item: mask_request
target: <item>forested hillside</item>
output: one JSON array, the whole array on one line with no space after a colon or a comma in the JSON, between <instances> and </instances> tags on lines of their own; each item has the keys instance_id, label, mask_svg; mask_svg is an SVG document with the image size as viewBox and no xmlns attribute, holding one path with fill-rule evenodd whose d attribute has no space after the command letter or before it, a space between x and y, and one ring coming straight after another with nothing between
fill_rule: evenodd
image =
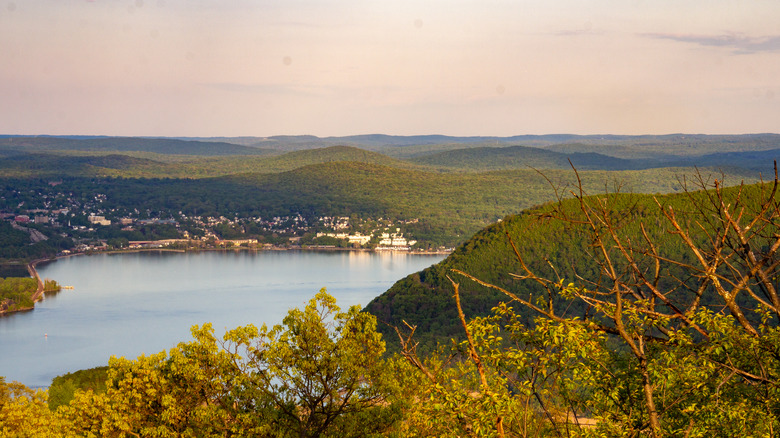
<instances>
[{"instance_id":1,"label":"forested hillside","mask_svg":"<svg viewBox=\"0 0 780 438\"><path fill-rule=\"evenodd\" d=\"M728 136L680 135L663 136L584 136L562 135L498 137L394 136L375 135L323 138L308 136L281 136L262 139L241 138L199 139L90 137L0 137L0 156L15 158L0 165L0 176L34 176L34 172L53 175L58 172L74 176L96 176L199 178L250 172L268 173L288 171L307 165L337 161L362 162L416 170L480 172L494 170L523 169L568 169L570 160L580 170L623 170L666 167L721 166L752 169L771 174L771 163L780 150L780 136L771 134Z\"/></svg>"},{"instance_id":2,"label":"forested hillside","mask_svg":"<svg viewBox=\"0 0 780 438\"><path fill-rule=\"evenodd\" d=\"M225 238L260 239L269 244L285 244L302 237L304 244L317 244L311 236L332 230L319 227L326 217L349 217L354 221L350 232L380 233L395 230L416 243L415 249L437 249L454 246L482 228L504 216L553 199L555 190L565 194L574 181L571 166L580 170L584 187L591 192L615 189L636 193L669 193L680 189L679 179L692 176L696 165L705 173L716 175L726 184L753 183L771 172L770 162L778 157L778 136L579 136L565 135L497 137L395 136L371 135L321 139L313 136L282 136L263 139L238 138L235 145L227 139L167 139L96 137L0 137L0 183L5 188L0 198L0 212L10 218L20 215L70 229L44 229L46 235L65 235L71 239L111 239L115 243L159 237L182 238L185 230L143 231L131 227L122 232L117 222L153 219L189 221L188 233L202 237L213 232L215 241ZM306 221L296 228L260 229L258 218L280 223L300 216ZM114 227L83 231L90 215L108 216ZM228 222L208 230L193 221L208 222L213 216ZM32 253L32 249L13 245L17 254Z\"/></svg>"},{"instance_id":3,"label":"forested hillside","mask_svg":"<svg viewBox=\"0 0 780 438\"><path fill-rule=\"evenodd\" d=\"M516 169L524 167L542 169L569 169L572 165L581 170L618 170L639 169L649 164L634 160L627 160L596 153L571 152L567 154L543 149L521 146L509 146L505 147L484 147L454 150L435 153L409 160L413 162L448 169L454 169L466 171L478 171Z\"/></svg>"},{"instance_id":4,"label":"forested hillside","mask_svg":"<svg viewBox=\"0 0 780 438\"><path fill-rule=\"evenodd\" d=\"M69 138L45 136L28 136L24 137L14 137L0 138L0 150L23 152L66 151L89 151L96 152L101 151L120 152L151 152L163 154L212 156L217 155L261 155L269 152L261 149L221 142L202 142L163 138L119 137L109 137Z\"/></svg>"},{"instance_id":5,"label":"forested hillside","mask_svg":"<svg viewBox=\"0 0 780 438\"><path fill-rule=\"evenodd\" d=\"M523 297L538 297L543 291L538 283L520 280L527 272L514 250L513 243L527 268L544 278L559 279L565 283L576 281L594 285L603 279L602 255L594 245L592 229L583 229L582 218L570 221L558 220L563 217L574 217L580 206L580 199L570 198L511 215L479 232L457 248L448 258L436 265L400 280L386 292L367 305L365 310L377 316L380 322L379 329L391 342L396 340L393 327L402 327L404 321L417 327L416 337L426 349L457 335L461 330L453 303L451 277L459 282L464 312L470 317L485 316L500 302L509 299L505 294L493 288L488 288L454 273L458 270ZM703 192L660 195L614 193L587 198L587 203L603 205L609 212L609 217L604 219L627 241L646 244L649 239L662 257L672 260L691 260L693 255L673 232L664 214L665 209L673 209L689 228L706 227L692 235L697 242L705 241L709 218L691 202L704 203L709 195ZM693 299L684 289L696 289L697 280L673 264L665 266L656 286L660 289L677 291L670 294L676 302L687 302ZM590 308L583 302L572 303L567 300L555 300L556 310L567 317L584 317ZM725 203L740 193L743 198L756 201L767 188L763 185L724 189ZM529 325L538 314L522 306L518 311L523 322ZM617 271L626 272L625 260L612 254ZM706 305L712 297L700 297ZM710 179L708 187L713 188L716 180ZM680 278L687 278L683 288L680 284ZM699 187L691 181L690 190Z\"/></svg>"},{"instance_id":6,"label":"forested hillside","mask_svg":"<svg viewBox=\"0 0 780 438\"><path fill-rule=\"evenodd\" d=\"M24 259L28 260L51 257L63 249L70 247L73 243L70 239L63 237L52 230L44 230L47 239L42 241L34 242L30 236L29 230L13 228L11 224L5 221L0 221L0 259Z\"/></svg>"},{"instance_id":7,"label":"forested hillside","mask_svg":"<svg viewBox=\"0 0 780 438\"><path fill-rule=\"evenodd\" d=\"M71 176L94 176L136 178L182 178L186 179L203 178L244 173L279 173L293 170L309 165L333 162L355 162L375 164L406 169L433 170L430 167L397 160L381 154L351 147L334 146L329 148L295 151L280 155L247 156L223 155L206 157L191 155L176 155L147 152L82 152L66 151L26 153L14 153L6 152L7 157L0 163L0 176L10 177Z\"/></svg>"},{"instance_id":8,"label":"forested hillside","mask_svg":"<svg viewBox=\"0 0 780 438\"><path fill-rule=\"evenodd\" d=\"M28 208L45 208L44 199L65 192L76 194L85 203L99 195L105 198L101 204L101 209L131 211L140 207L154 214L176 214L235 217L266 217L300 215L305 217L338 216L382 217L415 222L408 225L408 233L432 246L453 246L497 219L554 198L553 184L563 192L575 182L572 171L551 170L542 175L532 169L522 170L458 174L414 171L358 162L333 162L307 166L287 172L268 174L251 173L204 179L57 178L61 184L51 187L48 179L7 179L3 181L5 208L13 208L21 202ZM692 171L683 169L656 169L652 170L615 172L594 171L582 173L583 183L588 190L597 191L620 185L624 191L662 193L679 189L678 178ZM725 181L735 183L744 179L756 181L750 174L728 174Z\"/></svg>"}]
</instances>

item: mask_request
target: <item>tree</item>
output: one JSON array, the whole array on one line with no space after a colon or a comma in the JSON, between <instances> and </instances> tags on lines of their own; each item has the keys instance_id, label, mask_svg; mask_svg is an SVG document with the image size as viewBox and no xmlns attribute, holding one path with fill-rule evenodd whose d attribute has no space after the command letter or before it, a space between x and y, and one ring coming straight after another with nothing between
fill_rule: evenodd
<instances>
[{"instance_id":1,"label":"tree","mask_svg":"<svg viewBox=\"0 0 780 438\"><path fill-rule=\"evenodd\" d=\"M46 401L46 392L41 390L33 390L17 382L6 383L4 378L0 376L0 436L7 437L18 437L41 438L55 436L63 436L61 424L48 408Z\"/></svg>"},{"instance_id":2,"label":"tree","mask_svg":"<svg viewBox=\"0 0 780 438\"><path fill-rule=\"evenodd\" d=\"M272 328L249 325L231 330L219 341L209 324L192 329L194 340L165 352L130 360L113 357L109 364L107 389L104 394L77 391L74 400L57 412L72 426L71 433L89 436L266 436L270 437L361 436L384 431L396 421L398 410L390 401L392 383L383 365L384 344L375 328L375 318L354 306L343 313L323 288L303 310L292 309L281 324Z\"/></svg>"},{"instance_id":3,"label":"tree","mask_svg":"<svg viewBox=\"0 0 780 438\"><path fill-rule=\"evenodd\" d=\"M382 358L384 343L376 330L376 319L353 305L347 312L342 312L333 299L323 288L302 310L292 309L280 324L269 329L265 324L259 330L251 325L231 331L226 336L226 346L253 399L263 400L270 405L273 417L271 423L280 436L316 437L323 436L364 436L385 431L396 419L397 410L388 402L392 384L386 372Z\"/></svg>"},{"instance_id":4,"label":"tree","mask_svg":"<svg viewBox=\"0 0 780 438\"><path fill-rule=\"evenodd\" d=\"M417 343L413 341L414 327L405 336L397 329L402 346L401 354L411 366L410 374L418 370L419 380L408 379L404 386L417 387L417 392L412 396L422 401L407 407L404 436L458 437L463 436L495 437L516 436L526 437L575 436L582 434L593 423L582 414L587 414L588 389L592 384L591 368L605 357L605 337L599 333L592 333L578 323L559 323L539 318L535 327L526 326L512 308L503 303L493 309L493 315L466 321L460 302L459 284L452 281L455 303L467 340L455 345L450 356L435 355L420 359L416 352Z\"/></svg>"}]
</instances>

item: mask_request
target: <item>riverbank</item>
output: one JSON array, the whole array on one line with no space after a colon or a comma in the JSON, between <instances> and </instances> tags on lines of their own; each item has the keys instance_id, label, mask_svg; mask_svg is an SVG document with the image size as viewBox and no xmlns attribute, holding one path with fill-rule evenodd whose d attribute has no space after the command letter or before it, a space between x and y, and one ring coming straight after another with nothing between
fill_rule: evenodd
<instances>
[{"instance_id":1,"label":"riverbank","mask_svg":"<svg viewBox=\"0 0 780 438\"><path fill-rule=\"evenodd\" d=\"M189 248L185 249L169 248L139 248L84 252L61 254L51 258L39 259L29 262L26 266L31 278L36 279L38 286L32 297L33 303L43 301L45 292L45 284L36 269L38 265L76 256L99 254L127 254L147 252L172 253L203 252L226 252L249 251L253 252L276 251L328 252L362 252L385 253L398 253L412 255L449 255L453 250L415 251L406 249L362 248L348 248L317 246L299 247L267 246L260 248L238 247L224 248ZM0 317L20 312L34 310L34 305L12 310L0 310Z\"/></svg>"},{"instance_id":2,"label":"riverbank","mask_svg":"<svg viewBox=\"0 0 780 438\"><path fill-rule=\"evenodd\" d=\"M183 239L165 239L153 241L130 241L128 248L120 250L111 250L121 252L137 250L156 249L176 249L188 251L211 251L234 250L267 251L283 251L292 250L315 251L345 251L368 252L399 252L411 254L430 255L445 255L451 253L455 248L443 248L432 250L421 250L413 249L409 246L392 246L380 245L370 248L362 247L327 245L313 245L296 243L281 245L253 242L224 240L209 244L199 240ZM89 251L104 252L105 243L103 246L88 247Z\"/></svg>"},{"instance_id":3,"label":"riverbank","mask_svg":"<svg viewBox=\"0 0 780 438\"><path fill-rule=\"evenodd\" d=\"M39 259L28 263L27 267L31 277L37 279L38 286L36 291L32 297L34 303L39 301L43 299L43 295L45 291L45 287L44 282L41 278L36 269L37 265L42 262L48 259Z\"/></svg>"},{"instance_id":4,"label":"riverbank","mask_svg":"<svg viewBox=\"0 0 780 438\"><path fill-rule=\"evenodd\" d=\"M60 255L50 260L77 255L128 253L145 252L180 252L178 253L209 251L223 252L232 251L250 251L254 252L273 251L303 251L326 252L364 252L387 253L400 253L412 255L447 255L453 252L455 249L429 250L414 250L406 248L387 248L383 247L371 248L359 248L326 246L322 245L318 246L288 246L267 245L260 247L233 246L231 247L199 247L195 246L184 248L169 248L157 246L151 246L147 248L137 248L102 250L97 250Z\"/></svg>"}]
</instances>

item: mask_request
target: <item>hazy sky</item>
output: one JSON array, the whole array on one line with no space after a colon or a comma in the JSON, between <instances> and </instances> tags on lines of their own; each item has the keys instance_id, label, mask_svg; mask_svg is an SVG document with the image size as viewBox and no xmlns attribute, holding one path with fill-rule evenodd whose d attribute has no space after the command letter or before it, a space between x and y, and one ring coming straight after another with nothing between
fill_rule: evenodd
<instances>
[{"instance_id":1,"label":"hazy sky","mask_svg":"<svg viewBox=\"0 0 780 438\"><path fill-rule=\"evenodd\" d=\"M187 136L267 136L281 134L345 135L375 133L397 134L500 135L560 133L593 134L733 133L780 132L780 0L657 0L199 0L0 0L0 134L81 134Z\"/></svg>"}]
</instances>

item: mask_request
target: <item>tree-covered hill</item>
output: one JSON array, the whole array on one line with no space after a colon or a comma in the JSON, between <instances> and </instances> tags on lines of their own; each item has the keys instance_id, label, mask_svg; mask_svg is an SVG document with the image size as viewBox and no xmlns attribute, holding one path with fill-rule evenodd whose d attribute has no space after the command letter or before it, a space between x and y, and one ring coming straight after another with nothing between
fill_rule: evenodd
<instances>
[{"instance_id":1,"label":"tree-covered hill","mask_svg":"<svg viewBox=\"0 0 780 438\"><path fill-rule=\"evenodd\" d=\"M0 176L10 177L67 176L98 176L136 178L203 178L245 173L280 173L315 164L331 162L361 162L405 169L431 170L429 167L391 158L379 153L348 146L334 146L325 148L294 151L279 155L250 156L246 155L199 156L195 155L175 155L146 152L59 151L30 153L10 150L0 151L5 157L0 164Z\"/></svg>"},{"instance_id":2,"label":"tree-covered hill","mask_svg":"<svg viewBox=\"0 0 780 438\"><path fill-rule=\"evenodd\" d=\"M366 163L405 169L422 169L424 166L417 166L408 162L391 158L385 155L375 152L350 146L332 146L324 148L301 150L255 160L250 171L262 173L274 173L292 170L310 165L333 162L347 162Z\"/></svg>"},{"instance_id":3,"label":"tree-covered hill","mask_svg":"<svg viewBox=\"0 0 780 438\"><path fill-rule=\"evenodd\" d=\"M52 230L44 230L47 239L39 242L33 242L28 231L24 228L20 229L16 229L8 221L0 221L0 261L5 260L29 260L52 257L58 252L72 246L72 240L63 237ZM0 267L0 272L6 271L5 267ZM27 275L26 272L21 275Z\"/></svg>"},{"instance_id":4,"label":"tree-covered hill","mask_svg":"<svg viewBox=\"0 0 780 438\"><path fill-rule=\"evenodd\" d=\"M713 166L732 166L737 165L743 168L752 169L763 172L766 175L771 175L772 166L772 162L780 160L780 149L771 149L767 150L724 152L703 155L694 159L683 160L677 161L681 164L686 165Z\"/></svg>"},{"instance_id":5,"label":"tree-covered hill","mask_svg":"<svg viewBox=\"0 0 780 438\"><path fill-rule=\"evenodd\" d=\"M288 172L264 175L258 174L235 175L214 180L217 186L231 187L228 192L216 196L237 207L247 205L257 212L285 209L288 215L295 212L314 216L340 214L389 217L403 220L420 219L420 223L409 226L418 238L446 245L455 243L502 217L553 199L548 180L563 190L575 182L571 171L552 170L542 175L533 170L520 170L489 172L477 174L446 174L398 169L365 163L335 162L308 166ZM680 188L677 178L692 174L691 169L655 169L639 171L610 172L598 171L582 172L583 183L587 189L595 192L604 190L605 185L621 184L624 190L640 193L667 193ZM735 184L742 180L755 181L755 175L732 173L725 178Z\"/></svg>"},{"instance_id":6,"label":"tree-covered hill","mask_svg":"<svg viewBox=\"0 0 780 438\"><path fill-rule=\"evenodd\" d=\"M133 173L140 169L152 173L161 173L168 167L163 163L148 159L119 154L83 155L63 155L48 153L17 153L7 155L0 163L0 175L7 177L27 177L88 176L117 175Z\"/></svg>"},{"instance_id":7,"label":"tree-covered hill","mask_svg":"<svg viewBox=\"0 0 780 438\"><path fill-rule=\"evenodd\" d=\"M490 146L495 147L520 146L540 148L564 153L591 152L627 159L669 155L690 157L723 152L774 150L780 147L780 134L712 135L681 134L659 135L580 135L564 134L536 135L455 137L438 135L398 136L373 134L337 137L318 137L310 135L259 137L226 137L204 138L200 137L152 138L137 137L129 138L101 136L22 136L0 135L0 149L23 149L29 151L78 150L87 151L140 151L184 155L251 155L268 153L272 150L276 153L343 145L380 152L395 157L405 157L448 150Z\"/></svg>"},{"instance_id":8,"label":"tree-covered hill","mask_svg":"<svg viewBox=\"0 0 780 438\"><path fill-rule=\"evenodd\" d=\"M550 203L509 216L481 230L438 264L402 279L366 306L365 310L375 315L380 323L379 329L393 346L398 344L393 327L404 327L404 322L417 326L416 338L426 349L457 335L462 331L452 296L453 290L450 278L459 283L462 303L466 317L486 316L498 302L508 301L508 297L494 289L482 286L454 272L459 270L525 298L542 293L536 283L520 280L514 275L524 275L526 271L518 260L510 242L510 237L528 267L546 278L597 283L605 275L597 262L601 257L594 248L592 230L584 230L575 223L585 219L569 222L557 219L564 214L574 216L580 204L578 199L571 198L558 203ZM689 227L701 233L707 229L709 220L702 210L697 210L695 201L700 202L709 195L705 192L650 195L623 193L585 197L587 203L607 206L610 212L609 220L627 240L640 246L650 239L662 257L673 260L690 260L694 257L670 231L670 226L664 218L663 209L672 207ZM695 281L673 266L664 268L659 286L662 290L680 289L672 294L681 303L693 300L691 293L679 287L680 277L694 291L696 287ZM742 189L742 201L758 199L761 190L767 191L767 185L755 184ZM589 309L583 307L558 310L569 316L583 317ZM525 308L519 311L527 324L537 315ZM740 187L732 187L723 191L728 196L735 196ZM617 265L619 272L626 267ZM706 232L698 238L706 239ZM647 238L642 234L643 225Z\"/></svg>"},{"instance_id":9,"label":"tree-covered hill","mask_svg":"<svg viewBox=\"0 0 780 438\"><path fill-rule=\"evenodd\" d=\"M547 169L569 169L572 164L577 168L583 170L620 170L637 169L645 167L655 167L644 165L640 161L622 159L596 153L584 152L574 152L566 154L543 149L523 146L510 146L506 147L484 147L452 150L423 156L408 160L415 163L449 169L468 171L482 171L526 168Z\"/></svg>"},{"instance_id":10,"label":"tree-covered hill","mask_svg":"<svg viewBox=\"0 0 780 438\"><path fill-rule=\"evenodd\" d=\"M780 146L780 135L776 134L713 135L691 134L672 134L668 135L618 136L609 135L605 136L575 136L545 147L550 150L563 153L582 152L594 152L626 159L648 157L693 157L710 154L728 152L761 151L776 149Z\"/></svg>"},{"instance_id":11,"label":"tree-covered hill","mask_svg":"<svg viewBox=\"0 0 780 438\"><path fill-rule=\"evenodd\" d=\"M733 136L672 135L666 136L585 136L563 135L498 137L398 136L375 135L319 138L312 136L282 136L265 138L250 146L252 139L244 137L235 140L242 144L200 139L93 137L0 137L0 156L9 157L0 166L0 175L17 177L43 175L100 176L143 178L199 178L244 173L264 173L283 172L313 164L337 161L363 162L399 168L447 172L456 171L479 172L514 169L566 169L570 161L581 170L622 170L666 167L721 166L739 167L769 173L772 160L780 157L780 136L771 134ZM85 158L95 156L112 156L108 159Z\"/></svg>"},{"instance_id":12,"label":"tree-covered hill","mask_svg":"<svg viewBox=\"0 0 780 438\"><path fill-rule=\"evenodd\" d=\"M81 176L95 176L137 178L203 178L246 173L279 173L294 170L305 166L333 162L349 162L366 163L401 169L434 172L483 172L520 169L568 169L572 165L581 170L632 170L666 167L718 167L739 168L766 174L771 173L771 163L780 157L780 150L726 152L694 157L661 157L627 160L595 153L558 153L547 150L522 146L469 148L446 151L408 159L395 159L383 154L349 146L332 146L324 148L295 151L277 155L250 156L242 155L208 156L162 154L150 152L107 152L61 151L29 153L0 149L0 177Z\"/></svg>"},{"instance_id":13,"label":"tree-covered hill","mask_svg":"<svg viewBox=\"0 0 780 438\"><path fill-rule=\"evenodd\" d=\"M453 149L410 157L407 161L443 170L472 171L479 172L483 171L524 168L549 169L567 169L572 166L582 170L624 170L669 167L739 167L771 174L773 161L780 159L780 149L754 149L747 146L744 150L738 149L692 156L690 152L680 152L676 155L667 150L659 151L653 148L645 149L639 147L619 145L610 146L583 144L553 146L548 149L522 146L476 147ZM753 147L779 145L771 143L751 143ZM719 146L712 150L722 150Z\"/></svg>"},{"instance_id":14,"label":"tree-covered hill","mask_svg":"<svg viewBox=\"0 0 780 438\"><path fill-rule=\"evenodd\" d=\"M723 152L770 150L780 148L780 135L768 133L759 134L725 135L681 134L655 135L578 135L568 134L518 135L505 137L485 136L458 137L439 135L397 136L375 134L338 137L294 136L278 136L259 139L253 146L287 151L301 149L319 148L336 145L347 145L380 152L395 157L407 157L450 150L477 147L495 147L520 146L540 148L564 153L591 152L627 159L668 156L685 156L690 157ZM241 144L248 144L243 138Z\"/></svg>"},{"instance_id":15,"label":"tree-covered hill","mask_svg":"<svg viewBox=\"0 0 780 438\"><path fill-rule=\"evenodd\" d=\"M37 136L35 137L14 137L0 138L0 149L24 152L68 151L117 152L150 152L162 154L212 156L225 155L262 155L270 152L262 149L221 142L210 142L188 141L165 138L117 137L96 137L84 138Z\"/></svg>"},{"instance_id":16,"label":"tree-covered hill","mask_svg":"<svg viewBox=\"0 0 780 438\"><path fill-rule=\"evenodd\" d=\"M1 180L5 198L0 208L13 209L23 202L27 209L45 208L43 194L72 193L87 201L99 194L106 196L100 207L107 211L146 210L152 212L177 212L197 216L254 217L272 218L300 214L308 218L356 215L360 217L411 221L407 231L416 239L434 246L453 246L499 218L548 201L554 197L550 182L563 191L574 182L572 171L550 170L543 175L531 169L475 173L442 173L403 169L367 163L338 161L311 165L281 173L249 173L213 178L192 179L101 177L57 177L59 184L53 187L49 185L52 175ZM586 189L596 192L618 184L625 190L640 193L667 193L679 189L678 177L692 174L692 170L671 168L634 171L583 171L581 175ZM726 182L756 181L757 174L735 171L726 175ZM35 197L23 193L40 193Z\"/></svg>"}]
</instances>

